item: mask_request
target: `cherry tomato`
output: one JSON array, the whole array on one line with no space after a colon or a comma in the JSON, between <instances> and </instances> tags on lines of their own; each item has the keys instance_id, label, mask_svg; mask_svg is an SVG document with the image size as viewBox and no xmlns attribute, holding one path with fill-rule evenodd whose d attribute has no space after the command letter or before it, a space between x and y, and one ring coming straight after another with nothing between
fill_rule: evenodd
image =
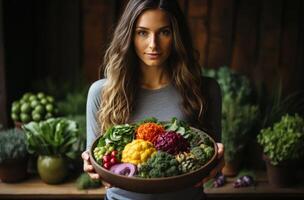
<instances>
[{"instance_id":1,"label":"cherry tomato","mask_svg":"<svg viewBox=\"0 0 304 200\"><path fill-rule=\"evenodd\" d=\"M117 161L116 157L112 157L110 160L111 165L112 164L116 164L117 162Z\"/></svg>"},{"instance_id":2,"label":"cherry tomato","mask_svg":"<svg viewBox=\"0 0 304 200\"><path fill-rule=\"evenodd\" d=\"M110 162L111 158L111 156L110 155L107 155L103 156L103 162L105 163Z\"/></svg>"},{"instance_id":3,"label":"cherry tomato","mask_svg":"<svg viewBox=\"0 0 304 200\"><path fill-rule=\"evenodd\" d=\"M107 162L103 164L103 167L107 169L110 169L111 167L111 163Z\"/></svg>"},{"instance_id":4,"label":"cherry tomato","mask_svg":"<svg viewBox=\"0 0 304 200\"><path fill-rule=\"evenodd\" d=\"M115 150L111 152L111 156L115 157L118 153L119 152Z\"/></svg>"}]
</instances>

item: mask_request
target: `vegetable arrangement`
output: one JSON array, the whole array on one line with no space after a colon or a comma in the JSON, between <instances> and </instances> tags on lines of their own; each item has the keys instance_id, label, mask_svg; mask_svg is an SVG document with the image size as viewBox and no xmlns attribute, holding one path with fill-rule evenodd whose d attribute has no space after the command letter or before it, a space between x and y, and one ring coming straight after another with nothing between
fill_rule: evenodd
<instances>
[{"instance_id":1,"label":"vegetable arrangement","mask_svg":"<svg viewBox=\"0 0 304 200\"><path fill-rule=\"evenodd\" d=\"M121 175L145 178L155 178L175 176L193 171L198 169L209 161L214 154L214 149L213 144L209 137L205 134L191 129L185 122L172 118L171 122L160 122L155 118L150 118L133 125L128 124L120 125L115 125L107 130L103 136L99 140L93 152L95 160L104 168L114 173Z\"/></svg>"}]
</instances>

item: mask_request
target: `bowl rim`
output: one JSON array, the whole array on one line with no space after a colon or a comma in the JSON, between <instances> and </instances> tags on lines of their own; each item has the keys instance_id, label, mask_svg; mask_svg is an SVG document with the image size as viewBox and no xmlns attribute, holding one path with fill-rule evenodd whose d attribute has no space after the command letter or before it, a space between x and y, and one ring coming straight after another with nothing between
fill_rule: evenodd
<instances>
[{"instance_id":1,"label":"bowl rim","mask_svg":"<svg viewBox=\"0 0 304 200\"><path fill-rule=\"evenodd\" d=\"M93 165L98 166L103 172L112 174L122 178L126 178L131 180L152 181L168 180L185 177L196 173L205 167L217 160L218 152L218 147L216 142L209 134L204 131L191 126L190 127L192 130L202 132L209 137L209 138L212 142L214 147L214 153L212 157L212 158L209 159L208 162L203 165L197 169L193 171L177 175L168 177L152 178L146 178L134 176L127 176L114 173L109 170L103 168L95 159L93 155L94 148L95 148L99 140L103 135L100 135L96 138L95 139L89 151L90 161Z\"/></svg>"}]
</instances>

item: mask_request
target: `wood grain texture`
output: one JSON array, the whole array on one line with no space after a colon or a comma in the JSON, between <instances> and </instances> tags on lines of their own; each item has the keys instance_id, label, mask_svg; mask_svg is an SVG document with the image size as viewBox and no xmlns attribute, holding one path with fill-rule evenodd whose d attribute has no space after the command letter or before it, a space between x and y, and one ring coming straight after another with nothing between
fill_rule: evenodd
<instances>
[{"instance_id":1,"label":"wood grain texture","mask_svg":"<svg viewBox=\"0 0 304 200\"><path fill-rule=\"evenodd\" d=\"M300 21L300 12L301 4L299 0L295 0L291 3L284 1L284 7L282 19L282 32L280 52L280 62L278 68L279 72L279 76L282 79L283 91L286 91L286 93L293 92L292 90L297 89L297 84L295 77L297 76L296 73L297 55L298 49L297 49L299 41L299 31L300 27L298 26Z\"/></svg>"},{"instance_id":2,"label":"wood grain texture","mask_svg":"<svg viewBox=\"0 0 304 200\"><path fill-rule=\"evenodd\" d=\"M4 127L1 127L0 128L1 131L1 128L6 128L8 124L7 113L7 109L6 86L6 78L5 73L6 75L5 66L4 43L4 39L3 32L4 34L3 25L3 21L2 14L3 12L2 3L0 0L0 125Z\"/></svg>"},{"instance_id":3,"label":"wood grain texture","mask_svg":"<svg viewBox=\"0 0 304 200\"><path fill-rule=\"evenodd\" d=\"M236 5L236 23L234 33L234 40L233 44L232 53L231 68L241 73L250 76L251 74L251 70L256 66L256 59L257 39L259 29L258 18L259 10L258 10L260 2L255 0L248 0L246 1L238 1L238 5Z\"/></svg>"},{"instance_id":4,"label":"wood grain texture","mask_svg":"<svg viewBox=\"0 0 304 200\"><path fill-rule=\"evenodd\" d=\"M194 46L198 52L199 54L199 61L201 66L205 66L206 64L208 37L208 6L211 2L207 0L193 0L188 3L189 8L188 17L189 27L190 27L193 39Z\"/></svg>"},{"instance_id":5,"label":"wood grain texture","mask_svg":"<svg viewBox=\"0 0 304 200\"><path fill-rule=\"evenodd\" d=\"M265 82L266 87L267 91L271 91L279 83L278 70L280 54L281 41L282 27L282 22L281 24L283 9L283 0L269 0L267 1L261 1L260 24L259 43L258 45L259 49L257 61L257 65L254 69L254 78L256 82Z\"/></svg>"},{"instance_id":6,"label":"wood grain texture","mask_svg":"<svg viewBox=\"0 0 304 200\"><path fill-rule=\"evenodd\" d=\"M92 82L98 79L99 66L101 65L102 61L103 55L111 37L111 32L113 28L113 24L115 15L114 8L115 10L115 2L108 0L103 1L97 0L91 0L89 1L83 1L83 32L84 62L85 74L88 82Z\"/></svg>"},{"instance_id":7,"label":"wood grain texture","mask_svg":"<svg viewBox=\"0 0 304 200\"><path fill-rule=\"evenodd\" d=\"M207 68L218 68L221 66L230 64L231 55L232 39L233 18L234 8L234 0L224 0L226 1L218 0L212 0L210 7L209 30L208 53L208 57Z\"/></svg>"}]
</instances>

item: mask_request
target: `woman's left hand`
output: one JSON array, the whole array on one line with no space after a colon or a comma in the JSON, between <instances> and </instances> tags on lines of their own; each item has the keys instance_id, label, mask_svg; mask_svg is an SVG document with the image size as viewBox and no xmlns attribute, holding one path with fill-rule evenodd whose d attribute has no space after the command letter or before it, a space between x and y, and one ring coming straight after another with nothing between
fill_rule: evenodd
<instances>
[{"instance_id":1,"label":"woman's left hand","mask_svg":"<svg viewBox=\"0 0 304 200\"><path fill-rule=\"evenodd\" d=\"M196 187L200 187L206 182L212 178L216 176L217 173L221 171L224 166L224 163L225 165L223 154L224 156L224 145L221 143L217 143L218 149L218 153L217 158L219 161L219 162L215 168L211 170L212 171L208 174L210 175L206 177L201 181L194 186Z\"/></svg>"}]
</instances>

